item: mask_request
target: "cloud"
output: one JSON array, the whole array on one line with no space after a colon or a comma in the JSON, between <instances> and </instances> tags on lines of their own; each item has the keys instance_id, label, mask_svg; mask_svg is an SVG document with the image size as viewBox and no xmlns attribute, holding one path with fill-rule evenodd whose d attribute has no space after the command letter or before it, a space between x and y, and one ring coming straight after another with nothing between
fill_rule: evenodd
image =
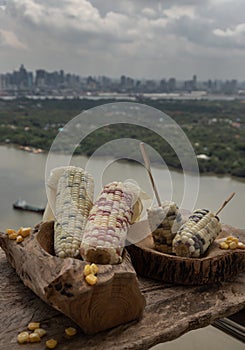
<instances>
[{"instance_id":1,"label":"cloud","mask_svg":"<svg viewBox=\"0 0 245 350\"><path fill-rule=\"evenodd\" d=\"M15 34L15 33L12 32L7 30L4 30L0 28L0 47L4 47L4 46L16 49L25 49L27 48L25 44L21 42Z\"/></svg>"},{"instance_id":2,"label":"cloud","mask_svg":"<svg viewBox=\"0 0 245 350\"><path fill-rule=\"evenodd\" d=\"M226 75L228 65L236 64L232 70L241 76L243 68L241 63L244 53L244 0L204 0L200 1L192 0L124 0L120 1L110 0L105 1L94 0L0 0L1 53L6 63L0 65L0 71L7 68L9 64L19 66L20 60L32 67L38 67L42 66L48 69L56 69L58 64L60 68L83 74L104 74L113 75L128 74L134 76L162 77L166 75L185 77L193 73L194 68L199 75L206 74L205 63L209 64L209 72L215 76L217 71L217 65L213 63L221 59L226 62ZM8 47L19 51L19 55L14 55L8 51ZM28 53L27 48L32 51L32 57Z\"/></svg>"}]
</instances>

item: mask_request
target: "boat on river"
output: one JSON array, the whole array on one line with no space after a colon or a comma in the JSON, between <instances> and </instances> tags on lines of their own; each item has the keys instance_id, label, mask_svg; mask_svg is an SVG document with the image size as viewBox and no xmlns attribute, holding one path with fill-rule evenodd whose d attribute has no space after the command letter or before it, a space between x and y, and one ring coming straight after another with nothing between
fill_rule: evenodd
<instances>
[{"instance_id":1,"label":"boat on river","mask_svg":"<svg viewBox=\"0 0 245 350\"><path fill-rule=\"evenodd\" d=\"M44 213L45 208L39 207L29 204L24 200L20 199L19 199L13 203L13 208L16 209L20 210L36 212L42 214Z\"/></svg>"}]
</instances>

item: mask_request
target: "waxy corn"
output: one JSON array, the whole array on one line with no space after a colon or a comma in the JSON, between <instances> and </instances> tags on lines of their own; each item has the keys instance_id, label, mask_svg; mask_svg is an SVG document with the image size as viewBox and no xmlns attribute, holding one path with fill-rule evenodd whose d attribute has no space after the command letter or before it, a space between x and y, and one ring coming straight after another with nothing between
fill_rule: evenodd
<instances>
[{"instance_id":1,"label":"waxy corn","mask_svg":"<svg viewBox=\"0 0 245 350\"><path fill-rule=\"evenodd\" d=\"M94 182L92 176L83 169L71 166L65 169L58 182L56 198L55 218L56 218L54 229L54 244L55 254L61 258L70 257L79 257L79 250L84 230L89 213L92 207L93 194L94 190Z\"/></svg>"},{"instance_id":2,"label":"waxy corn","mask_svg":"<svg viewBox=\"0 0 245 350\"><path fill-rule=\"evenodd\" d=\"M218 217L208 210L204 209L198 209L190 216L186 223L182 225L180 229L177 233L173 241L173 250L177 256L188 257L199 257L203 255L221 231L221 226Z\"/></svg>"}]
</instances>

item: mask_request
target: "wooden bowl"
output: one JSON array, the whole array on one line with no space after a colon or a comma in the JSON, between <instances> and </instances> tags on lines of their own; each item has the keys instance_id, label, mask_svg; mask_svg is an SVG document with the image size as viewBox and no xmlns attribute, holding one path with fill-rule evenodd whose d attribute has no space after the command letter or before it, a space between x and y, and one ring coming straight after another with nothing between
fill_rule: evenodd
<instances>
[{"instance_id":1,"label":"wooden bowl","mask_svg":"<svg viewBox=\"0 0 245 350\"><path fill-rule=\"evenodd\" d=\"M245 270L245 250L240 249L230 250L223 250L219 248L219 242L225 237L232 235L239 238L243 242L245 242L245 230L239 230L227 225L222 225L222 232L214 242L203 257L199 258L190 258L178 257L174 255L162 253L155 250L153 239L151 234L137 244L128 245L127 249L130 254L133 265L136 271L140 276L158 280L163 282L187 285L199 285L211 283L222 282L237 275Z\"/></svg>"},{"instance_id":2,"label":"wooden bowl","mask_svg":"<svg viewBox=\"0 0 245 350\"><path fill-rule=\"evenodd\" d=\"M132 265L130 257L126 251L121 264L115 265L99 265L98 280L97 284L92 286L88 285L84 279L83 270L87 262L77 259L70 258L62 259L54 256L53 240L54 226L54 221L40 223L21 244L9 239L7 234L0 232L0 245L5 252L7 258L25 285L29 287L32 291L44 301L70 318L78 324L84 332L89 334L99 332L130 321L139 319L143 312L145 305L145 300L140 291L136 273Z\"/></svg>"}]
</instances>

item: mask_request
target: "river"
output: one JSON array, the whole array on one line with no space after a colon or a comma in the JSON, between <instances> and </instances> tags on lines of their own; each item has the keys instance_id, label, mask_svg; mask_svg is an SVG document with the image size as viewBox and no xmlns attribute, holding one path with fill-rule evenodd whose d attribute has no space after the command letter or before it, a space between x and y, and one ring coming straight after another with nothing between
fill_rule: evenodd
<instances>
[{"instance_id":1,"label":"river","mask_svg":"<svg viewBox=\"0 0 245 350\"><path fill-rule=\"evenodd\" d=\"M12 206L13 202L19 198L25 199L28 203L40 206L45 206L47 201L45 187L45 178L46 154L35 154L22 151L10 146L0 146L0 223L0 230L4 231L8 228L18 228L22 226L32 226L41 221L42 215L14 210ZM200 176L200 186L195 207L209 208L215 211L231 192L236 192L235 196L220 215L221 221L239 228L245 228L244 208L245 188L245 181L228 177L208 176ZM242 343L211 326L205 328L190 332L177 340L158 345L151 349L158 350L176 350L180 348L184 350L191 350L213 348L227 350L232 349L242 350ZM105 158L92 159L89 165L96 179L95 193L99 191L102 182L106 183L114 180L134 179L152 197L152 191L146 170L140 164L125 162L115 162L106 167ZM183 176L180 172L157 168L153 168L153 175L162 200L172 199L180 204L184 193L184 183ZM88 157L76 156L71 160L74 165L85 167L88 163ZM53 160L54 167L66 164L66 156L58 155ZM191 190L187 195L186 203L192 205L194 195ZM195 183L197 179L189 174L187 181Z\"/></svg>"},{"instance_id":2,"label":"river","mask_svg":"<svg viewBox=\"0 0 245 350\"><path fill-rule=\"evenodd\" d=\"M31 213L19 211L12 208L13 202L19 198L24 199L31 204L39 206L45 206L47 201L45 186L45 178L46 154L35 154L22 151L10 146L0 146L0 218L1 221L0 230L4 231L8 227L15 228L22 226L32 226L41 220L41 215L35 213ZM245 227L244 209L245 201L245 181L236 179L229 177L207 176L200 176L200 185L196 204L194 203L195 208L208 208L215 211L231 192L236 192L235 197L220 214L221 221L236 227L241 228ZM89 165L96 179L95 193L97 194L103 183L107 183L114 180L124 180L130 178L138 182L141 187L146 191L149 196L153 196L151 186L146 171L140 163L124 162L114 162L105 168L105 160L101 158L93 159ZM182 173L159 168L153 168L153 173L156 184L162 200L167 200L172 199L180 205L182 201L184 193L184 182ZM72 160L72 164L84 167L88 164L88 158L81 156L74 156ZM190 191L186 195L186 209L192 209L194 194ZM61 155L57 155L54 160L53 167L58 166L62 164L66 164L66 157ZM197 179L188 174L187 180L194 183Z\"/></svg>"}]
</instances>

